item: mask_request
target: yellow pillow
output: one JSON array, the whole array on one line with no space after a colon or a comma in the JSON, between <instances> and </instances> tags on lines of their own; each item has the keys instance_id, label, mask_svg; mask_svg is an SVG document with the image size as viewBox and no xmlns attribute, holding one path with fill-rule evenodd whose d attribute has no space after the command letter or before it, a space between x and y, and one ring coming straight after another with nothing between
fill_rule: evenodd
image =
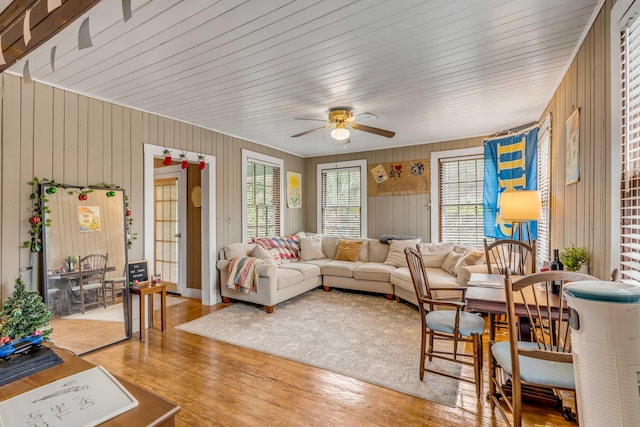
<instances>
[{"instance_id":1,"label":"yellow pillow","mask_svg":"<svg viewBox=\"0 0 640 427\"><path fill-rule=\"evenodd\" d=\"M339 260L350 261L354 262L358 260L358 256L362 245L362 241L352 241L340 239L339 244L335 258L335 260Z\"/></svg>"}]
</instances>

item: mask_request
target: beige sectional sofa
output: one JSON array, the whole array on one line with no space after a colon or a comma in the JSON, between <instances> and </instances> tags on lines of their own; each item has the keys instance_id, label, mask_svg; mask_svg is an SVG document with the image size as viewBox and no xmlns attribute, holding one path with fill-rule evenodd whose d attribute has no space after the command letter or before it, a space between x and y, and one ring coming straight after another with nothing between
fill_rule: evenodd
<instances>
[{"instance_id":1,"label":"beige sectional sofa","mask_svg":"<svg viewBox=\"0 0 640 427\"><path fill-rule=\"evenodd\" d=\"M398 301L403 300L416 304L416 298L403 250L407 245L414 246L419 240L392 240L386 243L376 239L341 239L336 237L310 236L294 236L299 248L298 254L284 262L271 258L272 253L267 253L255 243L233 243L221 250L217 267L220 272L222 297L224 301L237 300L266 306L267 312L272 312L275 305L319 286L328 291L332 288L339 288L383 294L390 299L395 296ZM420 243L431 286L456 288L466 285L471 270L486 271L483 254L474 248L462 248L450 243ZM246 292L227 286L231 260L242 255L262 258L265 262L257 268L256 292ZM343 246L361 241L359 248L351 247L358 252L350 254L352 260L345 260ZM446 291L441 291L435 298L443 298L459 296L458 292L447 295Z\"/></svg>"}]
</instances>

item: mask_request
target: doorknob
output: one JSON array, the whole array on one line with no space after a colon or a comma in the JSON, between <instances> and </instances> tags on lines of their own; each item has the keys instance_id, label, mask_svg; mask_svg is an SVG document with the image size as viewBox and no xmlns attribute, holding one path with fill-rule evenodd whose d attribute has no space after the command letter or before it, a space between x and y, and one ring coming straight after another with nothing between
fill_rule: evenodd
<instances>
[{"instance_id":1,"label":"doorknob","mask_svg":"<svg viewBox=\"0 0 640 427\"><path fill-rule=\"evenodd\" d=\"M178 233L173 237L180 238L182 237L182 233Z\"/></svg>"}]
</instances>

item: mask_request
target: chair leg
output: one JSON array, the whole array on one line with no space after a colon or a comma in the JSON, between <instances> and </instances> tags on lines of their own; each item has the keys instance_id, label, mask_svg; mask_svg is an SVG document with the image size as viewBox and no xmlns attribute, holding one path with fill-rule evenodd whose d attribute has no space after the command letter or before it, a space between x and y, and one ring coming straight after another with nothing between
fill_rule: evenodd
<instances>
[{"instance_id":1,"label":"chair leg","mask_svg":"<svg viewBox=\"0 0 640 427\"><path fill-rule=\"evenodd\" d=\"M103 304L105 309L107 308L106 297L106 287L107 286L103 285L102 290Z\"/></svg>"},{"instance_id":2,"label":"chair leg","mask_svg":"<svg viewBox=\"0 0 640 427\"><path fill-rule=\"evenodd\" d=\"M474 362L474 373L476 389L476 394L478 399L480 399L482 394L483 379L482 372L482 337L478 334L473 334L473 340Z\"/></svg>"},{"instance_id":3,"label":"chair leg","mask_svg":"<svg viewBox=\"0 0 640 427\"><path fill-rule=\"evenodd\" d=\"M489 396L490 404L492 411L495 407L495 401L494 399L496 391L495 382L494 384L496 373L496 369L495 360L492 354L490 352L489 357ZM491 345L493 344L490 340L489 345L489 351L491 351Z\"/></svg>"},{"instance_id":4,"label":"chair leg","mask_svg":"<svg viewBox=\"0 0 640 427\"><path fill-rule=\"evenodd\" d=\"M86 313L85 312L84 299L84 292L81 288L80 291L81 310L82 314Z\"/></svg>"},{"instance_id":5,"label":"chair leg","mask_svg":"<svg viewBox=\"0 0 640 427\"><path fill-rule=\"evenodd\" d=\"M427 338L424 330L423 330L421 342L421 349L420 362L419 377L422 382L424 378L425 368L426 344L426 342Z\"/></svg>"},{"instance_id":6,"label":"chair leg","mask_svg":"<svg viewBox=\"0 0 640 427\"><path fill-rule=\"evenodd\" d=\"M433 334L429 334L429 341L428 352L429 356L428 356L430 363L432 360L433 347L434 339Z\"/></svg>"}]
</instances>

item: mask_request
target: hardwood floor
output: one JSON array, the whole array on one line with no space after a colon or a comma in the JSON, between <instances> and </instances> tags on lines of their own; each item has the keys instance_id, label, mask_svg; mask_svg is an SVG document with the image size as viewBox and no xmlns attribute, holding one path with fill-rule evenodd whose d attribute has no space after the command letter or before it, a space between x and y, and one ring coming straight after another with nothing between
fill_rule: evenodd
<instances>
[{"instance_id":1,"label":"hardwood floor","mask_svg":"<svg viewBox=\"0 0 640 427\"><path fill-rule=\"evenodd\" d=\"M499 414L493 414L487 400L477 401L472 384L461 383L457 407L451 408L320 369L177 330L175 326L222 308L229 304L221 304L211 307L202 307L196 299L168 307L167 332L163 334L159 329L159 314L154 316L155 328L149 331L144 343L134 339L85 355L85 359L152 391L181 406L176 422L176 426L248 426L257 425L280 426L353 426L363 425L396 426L504 426ZM524 425L549 426L576 426L563 419L559 410L528 404L525 408ZM487 370L485 356L485 392Z\"/></svg>"}]
</instances>

